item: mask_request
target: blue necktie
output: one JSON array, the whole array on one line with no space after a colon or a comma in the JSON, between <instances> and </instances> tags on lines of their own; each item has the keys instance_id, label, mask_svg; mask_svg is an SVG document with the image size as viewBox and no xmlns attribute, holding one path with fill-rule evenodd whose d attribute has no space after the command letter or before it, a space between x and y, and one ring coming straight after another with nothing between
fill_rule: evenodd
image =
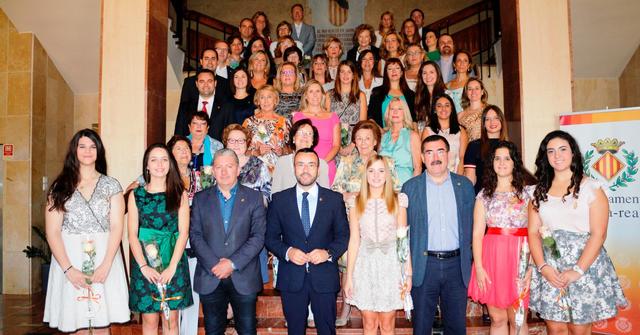
<instances>
[{"instance_id":1,"label":"blue necktie","mask_svg":"<svg viewBox=\"0 0 640 335\"><path fill-rule=\"evenodd\" d=\"M303 195L301 213L301 219L305 233L305 236L308 236L311 226L310 222L309 205L308 198L309 192L303 192L302 195Z\"/></svg>"}]
</instances>

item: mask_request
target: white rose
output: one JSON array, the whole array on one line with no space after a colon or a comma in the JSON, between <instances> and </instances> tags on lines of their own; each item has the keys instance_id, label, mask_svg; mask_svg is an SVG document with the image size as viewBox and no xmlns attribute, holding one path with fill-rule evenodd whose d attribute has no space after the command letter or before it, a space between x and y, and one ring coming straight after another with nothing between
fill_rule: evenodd
<instances>
[{"instance_id":1,"label":"white rose","mask_svg":"<svg viewBox=\"0 0 640 335\"><path fill-rule=\"evenodd\" d=\"M90 253L94 251L95 249L94 242L91 240L87 240L89 241L85 241L84 244L83 248L85 253Z\"/></svg>"},{"instance_id":2,"label":"white rose","mask_svg":"<svg viewBox=\"0 0 640 335\"><path fill-rule=\"evenodd\" d=\"M213 169L211 165L207 165L209 166L204 166L203 169L204 174L211 175L213 171Z\"/></svg>"},{"instance_id":3,"label":"white rose","mask_svg":"<svg viewBox=\"0 0 640 335\"><path fill-rule=\"evenodd\" d=\"M402 228L398 228L396 232L398 240L399 239L401 239L407 237L408 227L400 227Z\"/></svg>"},{"instance_id":4,"label":"white rose","mask_svg":"<svg viewBox=\"0 0 640 335\"><path fill-rule=\"evenodd\" d=\"M551 237L551 234L549 229L546 225L542 225L539 229L539 231L543 239L546 238Z\"/></svg>"},{"instance_id":5,"label":"white rose","mask_svg":"<svg viewBox=\"0 0 640 335\"><path fill-rule=\"evenodd\" d=\"M158 251L155 245L151 244L145 246L145 250L147 254L147 255L150 259L154 259L157 257L158 253Z\"/></svg>"}]
</instances>

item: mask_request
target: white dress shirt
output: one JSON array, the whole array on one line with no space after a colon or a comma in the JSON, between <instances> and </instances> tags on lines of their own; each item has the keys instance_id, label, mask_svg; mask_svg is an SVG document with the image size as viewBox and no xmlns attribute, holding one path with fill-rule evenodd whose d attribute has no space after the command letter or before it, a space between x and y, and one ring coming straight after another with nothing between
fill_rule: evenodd
<instances>
[{"instance_id":1,"label":"white dress shirt","mask_svg":"<svg viewBox=\"0 0 640 335\"><path fill-rule=\"evenodd\" d=\"M198 101L197 110L202 112L203 108L203 101L207 101L206 108L207 113L209 117L211 117L211 113L213 106L213 105L215 98L215 94L208 98L204 98L201 96L199 96Z\"/></svg>"}]
</instances>

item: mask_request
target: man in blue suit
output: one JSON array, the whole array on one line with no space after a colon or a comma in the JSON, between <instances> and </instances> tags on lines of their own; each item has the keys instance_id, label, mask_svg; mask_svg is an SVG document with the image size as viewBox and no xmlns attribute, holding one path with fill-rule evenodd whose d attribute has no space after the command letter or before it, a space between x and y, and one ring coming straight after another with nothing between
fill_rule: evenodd
<instances>
[{"instance_id":1,"label":"man in blue suit","mask_svg":"<svg viewBox=\"0 0 640 335\"><path fill-rule=\"evenodd\" d=\"M293 30L291 35L295 41L300 41L303 45L303 50L305 55L313 55L313 51L315 47L316 41L316 34L315 27L311 25L306 24L303 22L304 16L304 9L301 3L295 3L291 8L291 17L293 21L292 28Z\"/></svg>"},{"instance_id":2,"label":"man in blue suit","mask_svg":"<svg viewBox=\"0 0 640 335\"><path fill-rule=\"evenodd\" d=\"M440 302L446 335L466 335L466 322L467 288L471 271L471 246L474 202L475 196L473 186L467 178L448 171L448 161L449 145L446 139L439 135L431 135L421 142L422 159L427 171L403 184L402 191L409 197L409 206L407 210L407 217L410 228L410 242L413 271L412 297L414 301L414 335L431 334L432 326L437 304Z\"/></svg>"},{"instance_id":3,"label":"man in blue suit","mask_svg":"<svg viewBox=\"0 0 640 335\"><path fill-rule=\"evenodd\" d=\"M257 334L256 308L257 294L262 288L262 281L258 256L264 245L264 238L266 229L265 210L261 193L238 183L239 167L238 158L234 152L228 149L220 149L214 156L213 171L217 184L196 194L193 200L191 215L190 238L191 247L195 252L198 261L194 277L194 289L200 296L203 308L206 335L221 335L225 332L227 320L226 316L227 306L230 302L234 313L235 328L238 334Z\"/></svg>"},{"instance_id":4,"label":"man in blue suit","mask_svg":"<svg viewBox=\"0 0 640 335\"><path fill-rule=\"evenodd\" d=\"M301 149L294 155L294 168L297 181L296 186L274 194L268 210L267 231L265 242L267 247L279 260L277 287L280 291L285 318L288 324L288 333L294 335L305 334L307 324L308 306L310 301L318 334L323 335L336 334L335 324L336 316L336 300L340 285L337 261L347 248L349 237L349 229L342 195L317 185L316 181L318 173L319 159L316 153L311 149Z\"/></svg>"}]
</instances>

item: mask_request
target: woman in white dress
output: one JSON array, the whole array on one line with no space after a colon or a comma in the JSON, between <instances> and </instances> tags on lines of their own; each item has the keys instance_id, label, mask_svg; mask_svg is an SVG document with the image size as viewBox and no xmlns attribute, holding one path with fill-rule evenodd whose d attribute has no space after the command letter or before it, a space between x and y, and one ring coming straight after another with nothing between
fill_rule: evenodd
<instances>
[{"instance_id":1,"label":"woman in white dress","mask_svg":"<svg viewBox=\"0 0 640 335\"><path fill-rule=\"evenodd\" d=\"M530 309L539 313L541 318L545 320L548 334L591 334L591 323L616 316L618 307L628 305L612 262L603 246L607 234L609 211L609 204L601 183L584 175L582 157L577 143L571 135L559 129L548 134L541 142L536 159L536 177L538 184L534 192L534 197L529 206L529 240L531 255L537 268L533 272L530 289ZM546 243L541 240L547 236L555 239L555 250Z\"/></svg>"},{"instance_id":2,"label":"woman in white dress","mask_svg":"<svg viewBox=\"0 0 640 335\"><path fill-rule=\"evenodd\" d=\"M106 175L107 169L104 146L98 134L89 128L76 133L70 143L63 169L48 191L48 202L45 216L47 240L53 253L45 303L44 320L51 327L64 332L74 332L92 327L94 334L108 334L110 323L123 323L130 320L130 312L128 306L128 289L120 247L123 229L124 201L121 187L117 180Z\"/></svg>"},{"instance_id":3,"label":"woman in white dress","mask_svg":"<svg viewBox=\"0 0 640 335\"><path fill-rule=\"evenodd\" d=\"M394 334L396 310L403 308L403 295L410 293L412 272L410 259L405 262L406 266L404 270L396 252L396 238L398 229L406 229L406 209L408 202L407 195L394 193L391 171L386 158L376 155L368 161L366 168L366 178L362 178L361 192L349 202L350 236L347 267L347 278L344 290L347 303L357 306L362 311L364 334L376 334L379 327L382 334ZM402 271L406 273L406 282L402 283Z\"/></svg>"}]
</instances>

